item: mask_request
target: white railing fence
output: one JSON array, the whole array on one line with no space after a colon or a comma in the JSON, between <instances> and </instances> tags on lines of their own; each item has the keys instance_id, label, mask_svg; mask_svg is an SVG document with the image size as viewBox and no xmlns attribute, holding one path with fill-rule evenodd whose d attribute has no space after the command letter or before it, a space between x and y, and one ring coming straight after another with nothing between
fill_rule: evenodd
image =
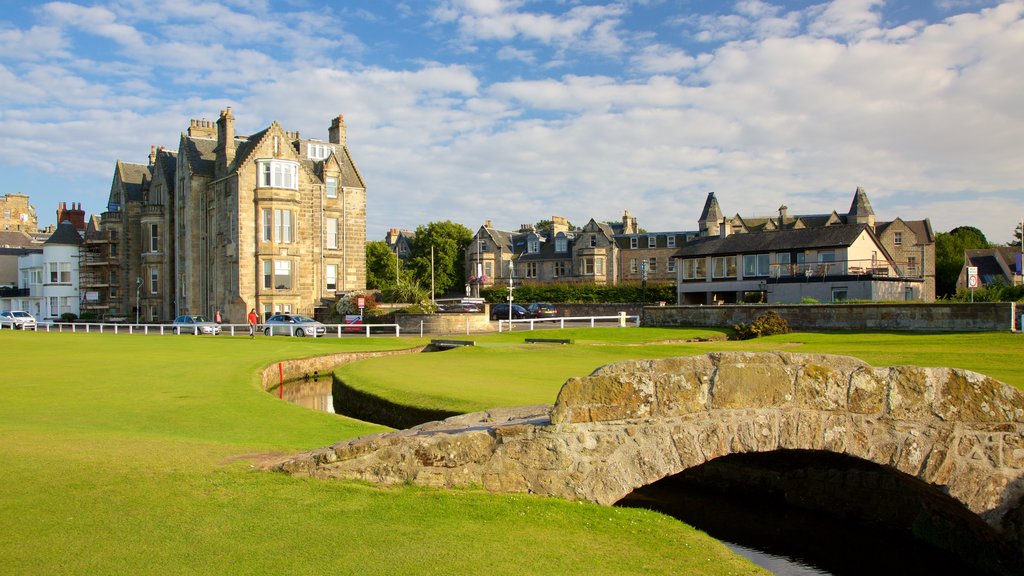
<instances>
[{"instance_id":1,"label":"white railing fence","mask_svg":"<svg viewBox=\"0 0 1024 576\"><path fill-rule=\"evenodd\" d=\"M595 327L599 321L615 321L619 327L640 326L640 315L626 315L624 311L618 315L610 316L553 317L549 318L512 319L498 319L498 331L502 332L506 330L510 331L514 330L514 325L519 324L529 325L529 330L534 330L536 324L549 323L553 324L557 323L559 329L564 329L567 322L573 325L569 327L577 327L581 324L587 325L591 328ZM543 328L552 326L541 326Z\"/></svg>"},{"instance_id":2,"label":"white railing fence","mask_svg":"<svg viewBox=\"0 0 1024 576\"><path fill-rule=\"evenodd\" d=\"M153 335L187 334L198 335L203 333L199 326L177 326L170 324L143 324L76 322L72 323L58 322L46 322L37 324L28 330L52 332L134 334ZM325 334L318 337L341 337L345 335L364 335L368 338L372 336L400 336L400 328L398 324L327 324ZM219 335L236 336L246 336L250 334L248 324L219 324ZM301 326L289 326L281 325L277 328L287 328L289 336L295 336L298 330L303 330L303 336L316 337L316 334L307 333L308 328ZM256 334L263 335L267 325L261 324L256 327ZM0 330L14 329L12 324L0 324ZM275 334L284 335L281 331L275 331Z\"/></svg>"}]
</instances>

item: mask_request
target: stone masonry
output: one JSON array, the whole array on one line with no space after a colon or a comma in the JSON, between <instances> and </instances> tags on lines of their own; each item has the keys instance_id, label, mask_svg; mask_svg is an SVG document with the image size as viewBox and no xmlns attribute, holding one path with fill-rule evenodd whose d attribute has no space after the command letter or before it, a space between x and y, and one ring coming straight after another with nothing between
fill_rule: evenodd
<instances>
[{"instance_id":1,"label":"stone masonry","mask_svg":"<svg viewBox=\"0 0 1024 576\"><path fill-rule=\"evenodd\" d=\"M701 356L623 362L602 367L589 376L566 381L553 408L542 405L469 414L396 432L353 439L267 465L290 474L443 487L478 485L495 492L528 492L611 505L639 487L728 454L788 449L826 451L850 455L899 471L941 489L1012 541L1020 540L1021 495L1024 491L1024 394L984 375L958 369L904 366L875 368L850 357L777 353L714 353Z\"/></svg>"}]
</instances>

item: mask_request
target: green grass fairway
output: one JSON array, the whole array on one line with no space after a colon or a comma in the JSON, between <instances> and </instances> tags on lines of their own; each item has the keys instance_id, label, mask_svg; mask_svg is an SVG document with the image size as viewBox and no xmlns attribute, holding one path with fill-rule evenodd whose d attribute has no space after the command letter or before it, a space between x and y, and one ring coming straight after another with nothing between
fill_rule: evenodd
<instances>
[{"instance_id":1,"label":"green grass fairway","mask_svg":"<svg viewBox=\"0 0 1024 576\"><path fill-rule=\"evenodd\" d=\"M1008 333L924 334L900 333L797 333L744 341L688 342L684 340L720 335L713 330L596 328L592 329L527 331L476 337L477 346L436 353L373 359L344 366L335 372L347 385L401 404L468 413L494 407L553 402L562 384L569 377L586 375L601 365L627 359L646 359L727 350L780 351L840 354L858 357L876 366L904 364L958 367L977 371L1024 389L1024 374L1019 363L1024 356L1024 336ZM572 345L524 344L524 337L575 339Z\"/></svg>"},{"instance_id":2,"label":"green grass fairway","mask_svg":"<svg viewBox=\"0 0 1024 576\"><path fill-rule=\"evenodd\" d=\"M406 339L292 339L25 333L0 330L0 348L5 358L0 397L0 574L332 574L584 574L765 574L700 532L659 514L526 496L496 496L474 490L444 491L311 480L253 471L249 463L259 455L310 449L381 429L373 425L288 405L259 389L257 371L275 360L352 350L410 347L419 341ZM492 349L500 354L518 347L495 336ZM614 345L625 349L637 332ZM539 380L543 372L531 367L529 373Z\"/></svg>"}]
</instances>

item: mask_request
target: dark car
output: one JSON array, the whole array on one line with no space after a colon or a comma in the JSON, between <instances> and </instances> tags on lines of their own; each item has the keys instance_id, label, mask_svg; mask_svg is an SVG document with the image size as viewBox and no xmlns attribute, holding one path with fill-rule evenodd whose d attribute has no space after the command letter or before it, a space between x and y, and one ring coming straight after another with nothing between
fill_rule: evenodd
<instances>
[{"instance_id":1,"label":"dark car","mask_svg":"<svg viewBox=\"0 0 1024 576\"><path fill-rule=\"evenodd\" d=\"M490 316L491 320L509 319L509 304L497 304L492 306ZM528 311L523 307L516 304L512 304L512 311L511 315L513 319L524 319L528 317Z\"/></svg>"},{"instance_id":2,"label":"dark car","mask_svg":"<svg viewBox=\"0 0 1024 576\"><path fill-rule=\"evenodd\" d=\"M550 303L532 303L527 307L527 311L530 318L545 318L556 317L558 314L558 310Z\"/></svg>"}]
</instances>

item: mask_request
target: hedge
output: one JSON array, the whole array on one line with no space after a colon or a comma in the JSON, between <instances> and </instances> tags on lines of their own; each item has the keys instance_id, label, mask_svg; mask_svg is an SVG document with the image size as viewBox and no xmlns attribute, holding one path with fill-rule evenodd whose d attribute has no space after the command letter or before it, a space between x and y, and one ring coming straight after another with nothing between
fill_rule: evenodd
<instances>
[{"instance_id":1,"label":"hedge","mask_svg":"<svg viewBox=\"0 0 1024 576\"><path fill-rule=\"evenodd\" d=\"M597 303L614 303L629 302L652 303L662 302L675 303L675 285L667 283L649 283L645 289L640 282L626 282L615 285L600 285L585 283L565 283L525 284L514 287L513 291L516 302ZM481 289L481 295L487 302L496 303L507 301L508 289L504 286Z\"/></svg>"}]
</instances>

